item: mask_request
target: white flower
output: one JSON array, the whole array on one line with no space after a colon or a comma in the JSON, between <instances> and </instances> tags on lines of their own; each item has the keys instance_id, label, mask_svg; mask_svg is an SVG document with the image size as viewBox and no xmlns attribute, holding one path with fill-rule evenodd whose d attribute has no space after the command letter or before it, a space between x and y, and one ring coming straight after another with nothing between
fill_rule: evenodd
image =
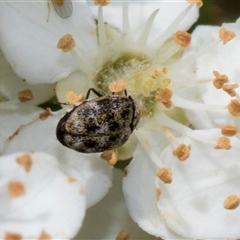
<instances>
[{"instance_id":1,"label":"white flower","mask_svg":"<svg viewBox=\"0 0 240 240\"><path fill-rule=\"evenodd\" d=\"M108 190L111 185L111 180L112 176L111 169L106 161L104 161L92 154L86 155L73 151L62 146L57 140L55 134L57 122L59 121L59 113L55 113L48 110L46 110L41 113L31 122L25 125L21 126L15 134L13 134L12 138L8 140L3 152L3 155L28 149L28 151L40 151L48 153L56 157L59 163L59 167L65 174L73 176L76 180L80 182L87 200L87 206L90 207L100 200L108 191Z\"/></svg>"},{"instance_id":2,"label":"white flower","mask_svg":"<svg viewBox=\"0 0 240 240\"><path fill-rule=\"evenodd\" d=\"M0 162L1 166L0 171L1 196L0 204L1 208L0 221L0 235L1 239L55 239L60 238L69 239L73 237L81 226L83 218L85 214L85 199L82 187L76 179L61 172L57 161L53 156L39 152L34 153L24 152L14 154L1 157Z\"/></svg>"},{"instance_id":3,"label":"white flower","mask_svg":"<svg viewBox=\"0 0 240 240\"><path fill-rule=\"evenodd\" d=\"M128 212L125 201L124 196L121 189L122 187L122 181L123 172L115 168L113 172L114 172L113 185L109 192L104 199L92 207L87 210L83 225L81 229L74 239L115 239L120 233L124 234L125 233L128 238L117 238L120 239L158 239L150 235L143 231L131 218Z\"/></svg>"},{"instance_id":4,"label":"white flower","mask_svg":"<svg viewBox=\"0 0 240 240\"><path fill-rule=\"evenodd\" d=\"M85 94L90 87L94 87L103 95L110 94L111 83L126 80L128 93L137 101L141 109L141 121L130 142L118 149L120 155L130 148L130 155L134 152L132 162L126 170L123 187L126 200L131 215L141 228L149 233L166 239L171 238L239 238L239 189L239 164L237 160L239 155L236 120L229 121L230 114L238 116L238 104L234 100L232 105L212 103L213 94L207 102L205 87L212 94L209 83L217 85L226 77L221 75L222 66L218 64L219 58L216 51L221 43L225 43L234 37L234 33L221 29L217 42L209 33L209 28L199 33L206 37L206 41L198 41L198 34L193 35L193 45L190 36L186 31L197 17L199 11L193 1L138 3L133 1L122 3L114 2L104 7L95 7L88 3L97 18L97 26L94 18L86 4L73 2L73 15L67 19L61 19L51 7L49 19L47 15L47 5L43 3L2 3L0 10L0 43L7 58L11 63L17 73L31 83L57 82L56 93L60 102L66 102L66 94L70 91ZM77 179L81 179L89 207L98 201L106 193L110 183L110 169L105 162L99 160L99 154L84 155L76 153L61 146L54 138L55 127L60 113L49 113L42 122L41 117L22 128L7 145L4 150L4 154L26 149L46 151L58 157L62 171L69 173ZM218 114L225 125L220 132ZM235 60L237 53L233 51L228 56ZM219 48L222 49L232 42L237 46L238 41L234 40ZM205 67L206 60L210 56L209 68ZM234 66L228 74L235 74L236 68ZM28 137L33 133L37 134L34 139ZM92 187L101 189L96 194ZM91 181L96 175L99 181ZM231 226L227 227L226 222L231 222ZM211 62L217 63L211 68ZM193 126L197 130L192 130L189 126ZM10 34L3 34L8 30ZM32 39L35 32L36 39Z\"/></svg>"},{"instance_id":5,"label":"white flower","mask_svg":"<svg viewBox=\"0 0 240 240\"><path fill-rule=\"evenodd\" d=\"M54 84L43 84L33 85L27 84L24 80L19 78L13 71L3 55L0 51L0 124L1 128L0 139L0 151L2 151L2 147L7 138L15 131L17 130L19 126L30 121L38 114L43 110L35 105L45 102L51 98L54 94Z\"/></svg>"},{"instance_id":6,"label":"white flower","mask_svg":"<svg viewBox=\"0 0 240 240\"><path fill-rule=\"evenodd\" d=\"M238 186L240 165L238 160L240 152L239 145L239 109L238 105L239 93L238 85L239 81L237 74L239 55L238 51L239 41L239 20L234 24L225 24L221 27L199 27L193 34L193 43L179 64L179 70L186 68L188 63L193 62L196 74L195 78L199 83L207 82L203 85L199 85L197 91L183 91L180 96L175 97L175 105L184 108L190 122L195 128L208 130L198 130L193 131L179 124L159 111L140 129L135 133L141 143L138 147L131 163L127 168L123 188L131 215L143 229L155 235L165 238L199 238L203 239L210 238L218 239L227 238L239 238L240 234L238 229L240 194ZM224 46L218 36L224 30L226 39L237 34L235 38ZM215 89L220 81L226 78L223 74L227 75L228 81L222 84L221 88ZM237 92L232 95L226 91L226 86L234 86L230 89ZM179 146L185 142L185 147L174 152L174 145ZM175 155L181 160L188 159L184 162L177 161ZM181 132L181 137L175 138ZM169 138L173 144L168 144ZM234 31L229 33L226 29ZM171 133L169 129L176 130ZM225 224L231 222L230 226ZM165 131L165 136L161 133ZM231 105L232 101L236 104ZM190 94L189 98L186 94Z\"/></svg>"}]
</instances>

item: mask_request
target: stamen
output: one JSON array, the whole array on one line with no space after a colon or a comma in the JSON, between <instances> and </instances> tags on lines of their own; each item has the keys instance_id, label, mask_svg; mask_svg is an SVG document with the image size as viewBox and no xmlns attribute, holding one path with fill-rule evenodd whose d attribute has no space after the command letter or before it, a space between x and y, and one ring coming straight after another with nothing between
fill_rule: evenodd
<instances>
[{"instance_id":1,"label":"stamen","mask_svg":"<svg viewBox=\"0 0 240 240\"><path fill-rule=\"evenodd\" d=\"M169 184L172 182L172 172L170 168L160 168L157 173L157 177L163 181L164 183Z\"/></svg>"},{"instance_id":2,"label":"stamen","mask_svg":"<svg viewBox=\"0 0 240 240\"><path fill-rule=\"evenodd\" d=\"M182 143L183 144L179 144L178 142L168 129L169 128L163 127L161 127L162 130L166 136L177 148L172 152L174 156L176 156L180 161L184 161L185 160L190 156L190 151L191 147L189 144L188 146Z\"/></svg>"},{"instance_id":3,"label":"stamen","mask_svg":"<svg viewBox=\"0 0 240 240\"><path fill-rule=\"evenodd\" d=\"M238 131L238 127L234 125L225 125L221 127L221 133L225 136L230 137L236 135Z\"/></svg>"},{"instance_id":4,"label":"stamen","mask_svg":"<svg viewBox=\"0 0 240 240\"><path fill-rule=\"evenodd\" d=\"M187 0L188 2L192 4L195 4L199 7L197 8L201 8L203 4L202 0Z\"/></svg>"},{"instance_id":5,"label":"stamen","mask_svg":"<svg viewBox=\"0 0 240 240\"><path fill-rule=\"evenodd\" d=\"M101 4L98 8L98 29L97 27L98 32L99 42L100 48L102 48L106 45L107 41L105 30L104 22L103 17L102 8Z\"/></svg>"},{"instance_id":6,"label":"stamen","mask_svg":"<svg viewBox=\"0 0 240 240\"><path fill-rule=\"evenodd\" d=\"M44 120L48 118L48 117L53 115L50 108L45 109L42 113L39 114L39 119L43 121Z\"/></svg>"},{"instance_id":7,"label":"stamen","mask_svg":"<svg viewBox=\"0 0 240 240\"><path fill-rule=\"evenodd\" d=\"M16 132L12 133L13 134L9 136L8 139L10 141L16 136L18 135L20 130L24 125L20 125L15 131Z\"/></svg>"},{"instance_id":8,"label":"stamen","mask_svg":"<svg viewBox=\"0 0 240 240\"><path fill-rule=\"evenodd\" d=\"M174 144L172 145L178 146L179 144L177 140L176 139L169 130L166 126L162 126L161 129L169 140Z\"/></svg>"},{"instance_id":9,"label":"stamen","mask_svg":"<svg viewBox=\"0 0 240 240\"><path fill-rule=\"evenodd\" d=\"M51 240L52 239L50 235L43 230L38 238L38 240Z\"/></svg>"},{"instance_id":10,"label":"stamen","mask_svg":"<svg viewBox=\"0 0 240 240\"><path fill-rule=\"evenodd\" d=\"M160 9L158 9L154 11L150 16L147 21L140 37L139 38L136 42L137 45L142 48L146 47L146 45L149 35L151 29L153 24L153 22L159 10Z\"/></svg>"},{"instance_id":11,"label":"stamen","mask_svg":"<svg viewBox=\"0 0 240 240\"><path fill-rule=\"evenodd\" d=\"M156 196L158 201L159 199L159 198L161 195L161 190L158 188L156 188Z\"/></svg>"},{"instance_id":12,"label":"stamen","mask_svg":"<svg viewBox=\"0 0 240 240\"><path fill-rule=\"evenodd\" d=\"M145 124L145 128L148 129L159 129L159 125L161 126L165 126L171 129L173 129L182 134L189 137L204 143L206 143L214 145L216 141L216 139L214 138L207 138L203 135L202 135L191 129L172 119L165 114L163 113L162 113L158 115L159 122L158 120L158 122L156 126L154 119L153 122L151 122L151 118L146 126ZM179 144L175 139L175 143L172 141L177 147ZM161 128L162 131L163 130L165 128Z\"/></svg>"},{"instance_id":13,"label":"stamen","mask_svg":"<svg viewBox=\"0 0 240 240\"><path fill-rule=\"evenodd\" d=\"M228 93L231 97L235 97L236 95L235 87L236 88L240 87L239 86L236 82L235 84L224 84L222 88L224 91Z\"/></svg>"},{"instance_id":14,"label":"stamen","mask_svg":"<svg viewBox=\"0 0 240 240\"><path fill-rule=\"evenodd\" d=\"M170 47L166 48L164 47L160 49L161 50L157 52L159 53L155 56L153 63L163 64L165 63L173 56L178 52L180 51L181 47L180 45L175 44L171 44Z\"/></svg>"},{"instance_id":15,"label":"stamen","mask_svg":"<svg viewBox=\"0 0 240 240\"><path fill-rule=\"evenodd\" d=\"M68 52L74 48L76 44L75 45L75 41L71 34L65 34L64 36L59 39L57 46L58 49L62 49L63 52Z\"/></svg>"},{"instance_id":16,"label":"stamen","mask_svg":"<svg viewBox=\"0 0 240 240\"><path fill-rule=\"evenodd\" d=\"M235 194L233 194L229 196L225 199L224 204L223 204L225 209L231 210L235 209L240 205L240 201L239 197Z\"/></svg>"},{"instance_id":17,"label":"stamen","mask_svg":"<svg viewBox=\"0 0 240 240\"><path fill-rule=\"evenodd\" d=\"M228 82L228 77L226 75L222 75L217 71L213 71L214 76L216 77L213 82L213 85L218 89L222 88L225 83Z\"/></svg>"},{"instance_id":18,"label":"stamen","mask_svg":"<svg viewBox=\"0 0 240 240\"><path fill-rule=\"evenodd\" d=\"M4 240L22 240L23 238L20 234L12 232L5 232Z\"/></svg>"},{"instance_id":19,"label":"stamen","mask_svg":"<svg viewBox=\"0 0 240 240\"><path fill-rule=\"evenodd\" d=\"M110 83L109 86L109 90L113 93L115 93L119 95L122 95L123 91L125 90L127 85L127 81L124 79L119 79L118 81Z\"/></svg>"},{"instance_id":20,"label":"stamen","mask_svg":"<svg viewBox=\"0 0 240 240\"><path fill-rule=\"evenodd\" d=\"M94 4L97 5L105 6L109 4L111 1L112 0L94 0Z\"/></svg>"},{"instance_id":21,"label":"stamen","mask_svg":"<svg viewBox=\"0 0 240 240\"><path fill-rule=\"evenodd\" d=\"M177 148L177 150L176 148L173 152L173 155L177 157L180 161L183 161L187 159L190 155L191 145L188 145L188 146L184 144L179 144Z\"/></svg>"},{"instance_id":22,"label":"stamen","mask_svg":"<svg viewBox=\"0 0 240 240\"><path fill-rule=\"evenodd\" d=\"M134 89L135 93L140 94L138 95L143 94L144 97L149 97L152 93L157 91L161 89L163 90L167 88L170 84L170 81L165 74L167 70L165 67L157 65L153 65L143 71L141 69L137 68L133 71L131 78L129 80L130 89Z\"/></svg>"},{"instance_id":23,"label":"stamen","mask_svg":"<svg viewBox=\"0 0 240 240\"><path fill-rule=\"evenodd\" d=\"M200 110L213 112L217 112L221 111L226 110L226 106L216 105L212 105L204 104L187 100L174 94L171 99L174 105L184 109L192 109L196 111L196 110Z\"/></svg>"},{"instance_id":24,"label":"stamen","mask_svg":"<svg viewBox=\"0 0 240 240\"><path fill-rule=\"evenodd\" d=\"M116 240L130 240L130 236L125 230L121 230L118 234L116 238Z\"/></svg>"},{"instance_id":25,"label":"stamen","mask_svg":"<svg viewBox=\"0 0 240 240\"><path fill-rule=\"evenodd\" d=\"M197 87L195 86L200 85L208 83L212 83L212 80L208 79L210 80L204 79L206 80L195 80L187 81L179 79L179 81L172 81L171 84L171 89L173 90L181 88L186 88Z\"/></svg>"},{"instance_id":26,"label":"stamen","mask_svg":"<svg viewBox=\"0 0 240 240\"><path fill-rule=\"evenodd\" d=\"M72 91L68 91L66 94L66 100L68 104L72 105L78 102L80 102L84 100L85 98L86 97L82 94L77 94Z\"/></svg>"},{"instance_id":27,"label":"stamen","mask_svg":"<svg viewBox=\"0 0 240 240\"><path fill-rule=\"evenodd\" d=\"M34 98L32 91L29 89L25 89L27 90L20 91L18 94L18 98L20 102L27 102L33 100Z\"/></svg>"},{"instance_id":28,"label":"stamen","mask_svg":"<svg viewBox=\"0 0 240 240\"><path fill-rule=\"evenodd\" d=\"M9 196L14 198L15 197L19 197L25 193L25 188L23 184L23 183L15 181L13 182L9 182L8 187L8 192Z\"/></svg>"},{"instance_id":29,"label":"stamen","mask_svg":"<svg viewBox=\"0 0 240 240\"><path fill-rule=\"evenodd\" d=\"M223 28L222 27L219 31L219 37L223 42L223 44L225 44L236 36L236 34L232 31L228 31L227 29Z\"/></svg>"},{"instance_id":30,"label":"stamen","mask_svg":"<svg viewBox=\"0 0 240 240\"><path fill-rule=\"evenodd\" d=\"M75 45L75 41L71 34L66 34L61 38L60 38L58 43L57 46L58 49L62 49L63 52L69 52L80 68L86 75L88 75L92 76L92 74L95 70L92 66L88 65L82 60L74 49Z\"/></svg>"},{"instance_id":31,"label":"stamen","mask_svg":"<svg viewBox=\"0 0 240 240\"><path fill-rule=\"evenodd\" d=\"M153 92L156 88L157 83L156 79L150 76L148 77L143 78L142 83L142 92L145 97L149 96L151 92Z\"/></svg>"},{"instance_id":32,"label":"stamen","mask_svg":"<svg viewBox=\"0 0 240 240\"><path fill-rule=\"evenodd\" d=\"M122 17L122 22L123 20L122 24L123 34L126 34L125 38L128 42L128 44L132 45L133 43L132 33L129 23L129 15L128 6L128 2L125 2L124 0L123 4Z\"/></svg>"},{"instance_id":33,"label":"stamen","mask_svg":"<svg viewBox=\"0 0 240 240\"><path fill-rule=\"evenodd\" d=\"M92 78L92 76L96 69L95 69L91 66L86 64L80 57L74 49L73 48L70 52L71 56L73 57L75 61L83 72L88 76L91 76Z\"/></svg>"},{"instance_id":34,"label":"stamen","mask_svg":"<svg viewBox=\"0 0 240 240\"><path fill-rule=\"evenodd\" d=\"M191 34L187 33L189 32L183 31L177 31L174 36L174 40L176 44L180 45L181 47L185 48L189 46L191 42Z\"/></svg>"},{"instance_id":35,"label":"stamen","mask_svg":"<svg viewBox=\"0 0 240 240\"><path fill-rule=\"evenodd\" d=\"M71 183L78 181L77 180L77 179L70 175L68 175L67 178L68 182Z\"/></svg>"},{"instance_id":36,"label":"stamen","mask_svg":"<svg viewBox=\"0 0 240 240\"><path fill-rule=\"evenodd\" d=\"M231 115L233 115L235 117L239 117L240 115L240 103L237 99L233 99L228 105L228 109Z\"/></svg>"},{"instance_id":37,"label":"stamen","mask_svg":"<svg viewBox=\"0 0 240 240\"><path fill-rule=\"evenodd\" d=\"M172 91L170 89L167 88L163 90L162 88L160 91L158 91L155 97L155 101L160 102L167 108L170 108L172 104L171 99L172 95Z\"/></svg>"},{"instance_id":38,"label":"stamen","mask_svg":"<svg viewBox=\"0 0 240 240\"><path fill-rule=\"evenodd\" d=\"M171 38L172 36L173 29L175 29L179 24L184 17L187 16L191 9L192 9L193 5L190 5L190 6L183 10L175 19L163 33L154 41L149 45L153 46L155 50L160 49L161 46L166 40Z\"/></svg>"},{"instance_id":39,"label":"stamen","mask_svg":"<svg viewBox=\"0 0 240 240\"><path fill-rule=\"evenodd\" d=\"M30 172L28 171L30 170L32 165L32 161L30 155L26 154L25 154L23 155L22 155L16 158L16 162L23 167L26 172Z\"/></svg>"},{"instance_id":40,"label":"stamen","mask_svg":"<svg viewBox=\"0 0 240 240\"><path fill-rule=\"evenodd\" d=\"M115 165L118 159L117 149L116 151L115 149L113 150L106 151L104 152L100 155L102 159L106 160L109 164L111 166Z\"/></svg>"},{"instance_id":41,"label":"stamen","mask_svg":"<svg viewBox=\"0 0 240 240\"><path fill-rule=\"evenodd\" d=\"M214 149L224 149L228 150L232 148L230 141L230 139L225 136L223 136L217 139L217 141L216 146L215 144Z\"/></svg>"}]
</instances>

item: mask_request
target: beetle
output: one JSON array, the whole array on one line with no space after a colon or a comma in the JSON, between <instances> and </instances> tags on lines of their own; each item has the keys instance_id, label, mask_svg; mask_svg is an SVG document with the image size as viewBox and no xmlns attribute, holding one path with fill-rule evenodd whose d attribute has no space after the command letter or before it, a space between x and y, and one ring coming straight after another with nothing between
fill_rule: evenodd
<instances>
[{"instance_id":1,"label":"beetle","mask_svg":"<svg viewBox=\"0 0 240 240\"><path fill-rule=\"evenodd\" d=\"M54 8L56 12L61 18L65 19L71 16L73 11L72 2L71 0L51 0Z\"/></svg>"},{"instance_id":2,"label":"beetle","mask_svg":"<svg viewBox=\"0 0 240 240\"><path fill-rule=\"evenodd\" d=\"M131 96L127 96L127 92L125 90L125 96L112 93L112 96L104 96L97 92L94 88L90 88L87 93L86 99L78 105L76 105L60 119L56 129L56 134L57 138L61 144L67 147L83 153L93 153L102 152L120 147L122 145L126 142L137 125L140 119L140 110L138 106ZM91 91L95 93L98 97L90 100L88 99Z\"/></svg>"}]
</instances>

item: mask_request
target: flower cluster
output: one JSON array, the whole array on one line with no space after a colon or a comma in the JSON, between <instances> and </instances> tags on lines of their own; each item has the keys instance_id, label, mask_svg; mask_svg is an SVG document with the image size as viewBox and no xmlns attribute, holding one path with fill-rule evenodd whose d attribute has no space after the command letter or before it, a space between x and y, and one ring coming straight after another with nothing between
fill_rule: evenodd
<instances>
[{"instance_id":1,"label":"flower cluster","mask_svg":"<svg viewBox=\"0 0 240 240\"><path fill-rule=\"evenodd\" d=\"M21 1L0 3L0 46L7 60L1 69L15 75L8 80L6 73L2 74L1 86L15 93L7 94L5 89L0 91L0 121L7 129L1 134L2 142L2 156L0 160L0 180L2 191L2 199L0 235L2 239L14 239L31 238L35 239L72 238L80 231L76 238L85 237L84 228L80 229L86 209L94 205L102 199L112 184L113 165L118 161L131 159L130 165L125 168L122 187L127 207L132 219L148 234L166 239L173 238L197 238L204 239L239 238L240 173L240 164L238 160L240 153L239 127L240 106L238 70L240 40L239 35L240 22L225 24L221 27L198 26L191 35L187 31L198 17L198 11L202 4L200 0L183 0L175 2L155 1L140 3L136 1L106 1L96 0L92 2L63 1L64 7L69 6L66 20L55 0L50 3ZM53 86L59 102L74 106L83 100L89 88L94 88L102 95L120 94L128 93L140 107L141 116L139 124L126 143L117 149L97 154L83 154L62 146L57 140L55 134L57 124L69 106L55 112L48 109L41 111L36 105L53 96ZM136 226L129 230L121 220L117 227L118 217L114 216L106 234L96 231L99 238L129 239L129 235L122 228L136 238ZM105 209L111 209L111 205L115 206L114 211L121 215L114 192ZM15 82L20 82L19 78L24 79L24 86L15 87ZM23 122L17 117L24 114ZM91 222L86 214L86 222ZM18 100L14 97L18 92Z\"/></svg>"}]
</instances>

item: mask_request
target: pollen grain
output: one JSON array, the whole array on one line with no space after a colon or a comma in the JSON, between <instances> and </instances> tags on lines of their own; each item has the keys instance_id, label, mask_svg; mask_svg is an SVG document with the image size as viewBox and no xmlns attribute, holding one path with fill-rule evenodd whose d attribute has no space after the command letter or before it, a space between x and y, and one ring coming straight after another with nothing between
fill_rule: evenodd
<instances>
[{"instance_id":1,"label":"pollen grain","mask_svg":"<svg viewBox=\"0 0 240 240\"><path fill-rule=\"evenodd\" d=\"M13 197L18 197L24 194L25 192L25 188L23 184L23 183L16 181L11 181L13 182L9 182L8 187L8 192L9 196L15 198Z\"/></svg>"},{"instance_id":2,"label":"pollen grain","mask_svg":"<svg viewBox=\"0 0 240 240\"><path fill-rule=\"evenodd\" d=\"M225 44L236 36L236 34L232 31L230 31L224 28L221 28L219 31L219 37L223 42L223 44Z\"/></svg>"},{"instance_id":3,"label":"pollen grain","mask_svg":"<svg viewBox=\"0 0 240 240\"><path fill-rule=\"evenodd\" d=\"M173 155L177 157L180 161L183 161L187 159L190 155L191 145L179 144L175 150L173 151Z\"/></svg>"},{"instance_id":4,"label":"pollen grain","mask_svg":"<svg viewBox=\"0 0 240 240\"><path fill-rule=\"evenodd\" d=\"M189 32L183 31L177 31L174 36L174 40L176 44L180 45L180 46L185 48L189 46L191 42L191 34L187 33Z\"/></svg>"},{"instance_id":5,"label":"pollen grain","mask_svg":"<svg viewBox=\"0 0 240 240\"><path fill-rule=\"evenodd\" d=\"M232 99L230 103L229 103L227 107L228 107L228 111L231 112L229 113L235 117L239 117L240 115L240 104L239 100L235 99Z\"/></svg>"},{"instance_id":6,"label":"pollen grain","mask_svg":"<svg viewBox=\"0 0 240 240\"><path fill-rule=\"evenodd\" d=\"M223 149L228 150L232 148L231 143L229 138L225 136L223 136L217 139L217 141L216 146L215 144L214 149Z\"/></svg>"},{"instance_id":7,"label":"pollen grain","mask_svg":"<svg viewBox=\"0 0 240 240\"><path fill-rule=\"evenodd\" d=\"M221 133L225 136L230 137L236 135L238 131L238 127L234 125L225 125L221 127Z\"/></svg>"},{"instance_id":8,"label":"pollen grain","mask_svg":"<svg viewBox=\"0 0 240 240\"><path fill-rule=\"evenodd\" d=\"M240 202L240 201L239 197L235 194L231 194L233 195L230 195L225 199L224 204L223 203L225 209L231 210L235 209L239 206Z\"/></svg>"},{"instance_id":9,"label":"pollen grain","mask_svg":"<svg viewBox=\"0 0 240 240\"><path fill-rule=\"evenodd\" d=\"M59 39L57 46L58 49L62 49L63 52L68 52L72 50L75 46L75 44L76 46L75 41L71 34L65 34L64 36Z\"/></svg>"},{"instance_id":10,"label":"pollen grain","mask_svg":"<svg viewBox=\"0 0 240 240\"><path fill-rule=\"evenodd\" d=\"M22 155L18 157L16 157L16 162L22 166L25 170L26 172L30 172L28 171L30 170L32 165L32 161L30 156L29 154L25 154L23 155Z\"/></svg>"},{"instance_id":11,"label":"pollen grain","mask_svg":"<svg viewBox=\"0 0 240 240\"><path fill-rule=\"evenodd\" d=\"M172 172L170 168L166 168L162 167L164 168L160 168L157 173L157 177L163 181L163 182L168 184L172 182Z\"/></svg>"},{"instance_id":12,"label":"pollen grain","mask_svg":"<svg viewBox=\"0 0 240 240\"><path fill-rule=\"evenodd\" d=\"M228 82L228 77L225 75L221 74L217 71L213 71L213 73L215 77L214 82L213 80L213 85L218 89L222 88L224 84Z\"/></svg>"},{"instance_id":13,"label":"pollen grain","mask_svg":"<svg viewBox=\"0 0 240 240\"><path fill-rule=\"evenodd\" d=\"M18 94L18 98L20 102L27 102L33 100L34 98L32 91L29 89L25 89L27 90L20 91Z\"/></svg>"}]
</instances>

